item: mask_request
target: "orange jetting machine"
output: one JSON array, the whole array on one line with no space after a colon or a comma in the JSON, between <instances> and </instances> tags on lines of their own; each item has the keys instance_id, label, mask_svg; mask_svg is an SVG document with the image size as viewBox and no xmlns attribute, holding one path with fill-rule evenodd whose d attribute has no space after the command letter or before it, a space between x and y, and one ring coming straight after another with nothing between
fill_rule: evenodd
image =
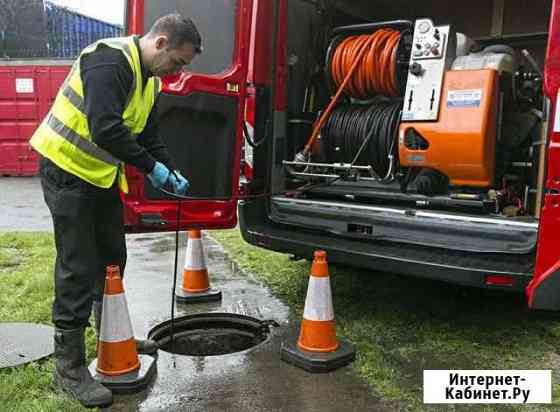
<instances>
[{"instance_id":1,"label":"orange jetting machine","mask_svg":"<svg viewBox=\"0 0 560 412\"><path fill-rule=\"evenodd\" d=\"M407 167L427 167L438 171L449 177L450 184L455 186L490 187L494 182L498 100L498 75L495 69L485 69L481 70L450 70L445 73L437 120L417 121L403 121L399 130L399 156L401 165ZM405 105L412 103L405 100Z\"/></svg>"}]
</instances>

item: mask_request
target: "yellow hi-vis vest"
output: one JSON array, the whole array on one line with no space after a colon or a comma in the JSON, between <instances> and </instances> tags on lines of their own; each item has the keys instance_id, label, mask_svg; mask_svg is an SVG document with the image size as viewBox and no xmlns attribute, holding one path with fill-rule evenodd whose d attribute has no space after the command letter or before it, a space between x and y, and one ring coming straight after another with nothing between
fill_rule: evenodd
<instances>
[{"instance_id":1,"label":"yellow hi-vis vest","mask_svg":"<svg viewBox=\"0 0 560 412\"><path fill-rule=\"evenodd\" d=\"M123 114L123 123L135 137L142 132L146 125L148 117L154 105L161 86L160 80L156 77L150 77L144 88L139 52L133 37L125 37L100 40L84 49L74 64L59 92L51 109L30 140L31 146L43 156L49 159L61 168L98 187L111 188L118 174L119 180L119 188L125 193L129 192L123 163L108 152L94 143L89 130L87 118L84 112L84 92L80 72L80 60L83 55L94 52L101 44L120 50L124 54L132 69L133 75L133 82Z\"/></svg>"}]
</instances>

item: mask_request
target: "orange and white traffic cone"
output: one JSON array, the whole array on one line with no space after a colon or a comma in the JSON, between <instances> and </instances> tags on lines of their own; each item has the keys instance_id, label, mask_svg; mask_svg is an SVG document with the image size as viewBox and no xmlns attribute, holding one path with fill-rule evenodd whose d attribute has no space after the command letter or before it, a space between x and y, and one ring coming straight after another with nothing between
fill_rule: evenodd
<instances>
[{"instance_id":1,"label":"orange and white traffic cone","mask_svg":"<svg viewBox=\"0 0 560 412\"><path fill-rule=\"evenodd\" d=\"M145 355L138 355L121 276L119 266L108 266L106 270L105 288L100 330L97 347L97 357L89 366L90 373L95 379L116 393L129 393L139 391L146 388L155 371L156 362L153 357Z\"/></svg>"},{"instance_id":2,"label":"orange and white traffic cone","mask_svg":"<svg viewBox=\"0 0 560 412\"><path fill-rule=\"evenodd\" d=\"M221 291L210 287L208 272L205 261L201 232L200 230L189 230L183 275L182 287L175 292L176 301L180 303L197 303L220 300L222 297Z\"/></svg>"},{"instance_id":3,"label":"orange and white traffic cone","mask_svg":"<svg viewBox=\"0 0 560 412\"><path fill-rule=\"evenodd\" d=\"M281 359L287 362L311 372L327 372L346 365L355 359L355 348L347 342L337 340L328 265L325 251L315 251L312 265L299 338L296 345L283 343L281 351Z\"/></svg>"}]
</instances>

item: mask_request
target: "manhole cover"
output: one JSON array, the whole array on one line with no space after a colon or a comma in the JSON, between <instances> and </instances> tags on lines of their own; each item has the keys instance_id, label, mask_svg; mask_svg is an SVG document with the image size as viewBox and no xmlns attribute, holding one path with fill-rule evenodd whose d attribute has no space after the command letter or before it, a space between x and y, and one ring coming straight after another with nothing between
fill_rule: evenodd
<instances>
[{"instance_id":1,"label":"manhole cover","mask_svg":"<svg viewBox=\"0 0 560 412\"><path fill-rule=\"evenodd\" d=\"M268 338L270 331L270 326L278 326L275 321L265 321L243 315L222 313L210 313L191 315L178 318L174 321L173 339L171 339L171 321L167 321L158 325L152 329L148 335L150 339L157 341L161 349L170 353L193 356L208 356L229 354L246 350L256 346Z\"/></svg>"},{"instance_id":2,"label":"manhole cover","mask_svg":"<svg viewBox=\"0 0 560 412\"><path fill-rule=\"evenodd\" d=\"M50 355L54 352L53 340L54 332L54 328L50 326L44 325L24 323L0 323L0 368L12 367L21 365L38 360Z\"/></svg>"}]
</instances>

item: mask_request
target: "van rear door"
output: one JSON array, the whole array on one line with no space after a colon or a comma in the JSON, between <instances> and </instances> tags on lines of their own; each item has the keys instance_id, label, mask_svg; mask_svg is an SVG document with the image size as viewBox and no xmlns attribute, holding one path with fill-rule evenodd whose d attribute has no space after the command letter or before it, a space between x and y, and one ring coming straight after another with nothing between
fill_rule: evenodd
<instances>
[{"instance_id":1,"label":"van rear door","mask_svg":"<svg viewBox=\"0 0 560 412\"><path fill-rule=\"evenodd\" d=\"M189 179L191 185L187 194L190 200L181 201L181 213L179 223L176 219L178 205L177 201L153 188L145 176L132 167L126 167L130 190L124 197L125 211L125 223L128 232L147 232L194 228L231 228L237 224L237 197L239 192L240 155L243 142L242 125L245 103L249 49L253 6L253 0L229 0L211 1L189 0L128 0L127 18L129 34L140 34L149 29L154 21L165 14L177 12L193 19L202 36L203 51L184 72L177 76L163 79L163 89L157 104L161 137L182 174Z\"/></svg>"},{"instance_id":2,"label":"van rear door","mask_svg":"<svg viewBox=\"0 0 560 412\"><path fill-rule=\"evenodd\" d=\"M537 257L534 276L526 290L528 304L531 309L552 310L556 311L560 310L560 254L558 249L560 229L560 101L559 97L560 87L560 0L553 0L552 7L549 40L545 64L545 95L549 99L551 110L549 110L547 148L546 155L547 159L546 163L547 167L544 191L544 196L540 219Z\"/></svg>"}]
</instances>

